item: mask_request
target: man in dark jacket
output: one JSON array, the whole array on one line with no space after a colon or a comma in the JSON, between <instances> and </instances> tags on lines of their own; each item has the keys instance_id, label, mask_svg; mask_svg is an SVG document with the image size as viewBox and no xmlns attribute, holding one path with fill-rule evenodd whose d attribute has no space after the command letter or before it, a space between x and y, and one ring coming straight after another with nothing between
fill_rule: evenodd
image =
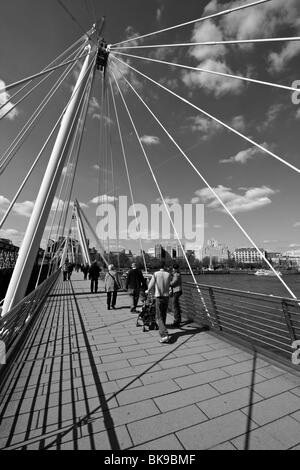
<instances>
[{"instance_id":1,"label":"man in dark jacket","mask_svg":"<svg viewBox=\"0 0 300 470\"><path fill-rule=\"evenodd\" d=\"M94 261L89 269L89 278L91 282L90 287L91 285L91 293L93 293L95 291L96 294L98 290L98 282L100 271L100 269L96 261Z\"/></svg>"},{"instance_id":2,"label":"man in dark jacket","mask_svg":"<svg viewBox=\"0 0 300 470\"><path fill-rule=\"evenodd\" d=\"M147 284L145 279L141 271L137 268L135 263L132 264L132 269L128 272L126 281L126 285L125 287L132 299L131 312L136 312L136 309L138 302L141 288L147 289Z\"/></svg>"}]
</instances>

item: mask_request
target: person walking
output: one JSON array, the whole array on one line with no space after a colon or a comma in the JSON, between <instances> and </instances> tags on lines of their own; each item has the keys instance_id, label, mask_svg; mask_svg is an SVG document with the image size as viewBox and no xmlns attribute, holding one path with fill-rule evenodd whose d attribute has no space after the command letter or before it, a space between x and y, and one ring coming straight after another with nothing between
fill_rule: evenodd
<instances>
[{"instance_id":1,"label":"person walking","mask_svg":"<svg viewBox=\"0 0 300 470\"><path fill-rule=\"evenodd\" d=\"M87 264L83 264L85 265L82 265L81 271L82 271L84 276L84 280L87 280L87 276L89 271L89 265Z\"/></svg>"},{"instance_id":2,"label":"person walking","mask_svg":"<svg viewBox=\"0 0 300 470\"><path fill-rule=\"evenodd\" d=\"M141 288L145 290L147 289L147 284L145 279L140 269L137 268L136 263L132 263L132 266L127 275L126 281L125 288L128 292L131 298L131 307L130 312L136 312L138 302Z\"/></svg>"},{"instance_id":3,"label":"person walking","mask_svg":"<svg viewBox=\"0 0 300 470\"><path fill-rule=\"evenodd\" d=\"M63 281L67 281L68 277L68 273L69 269L68 265L69 265L68 261L66 260L64 264L62 269L63 275Z\"/></svg>"},{"instance_id":4,"label":"person walking","mask_svg":"<svg viewBox=\"0 0 300 470\"><path fill-rule=\"evenodd\" d=\"M156 305L156 320L159 327L160 341L162 343L168 343L170 339L166 325L166 321L168 305L169 301L169 292L171 276L165 269L165 264L162 262L160 265L160 270L154 273L149 283L146 293L154 290L155 301Z\"/></svg>"},{"instance_id":5,"label":"person walking","mask_svg":"<svg viewBox=\"0 0 300 470\"><path fill-rule=\"evenodd\" d=\"M115 270L114 265L112 264L108 266L108 271L105 276L104 284L105 290L107 294L107 308L108 310L113 309L115 309L118 289L120 289L121 286L118 274Z\"/></svg>"},{"instance_id":6,"label":"person walking","mask_svg":"<svg viewBox=\"0 0 300 470\"><path fill-rule=\"evenodd\" d=\"M96 294L98 290L98 281L100 273L100 269L96 261L94 261L90 267L89 269L89 273L90 285L91 293L95 292Z\"/></svg>"},{"instance_id":7,"label":"person walking","mask_svg":"<svg viewBox=\"0 0 300 470\"><path fill-rule=\"evenodd\" d=\"M182 294L182 282L178 264L174 264L173 269L173 276L170 285L172 292L172 304L174 316L174 321L172 325L173 326L175 327L180 325L181 321L181 311L179 299Z\"/></svg>"}]
</instances>

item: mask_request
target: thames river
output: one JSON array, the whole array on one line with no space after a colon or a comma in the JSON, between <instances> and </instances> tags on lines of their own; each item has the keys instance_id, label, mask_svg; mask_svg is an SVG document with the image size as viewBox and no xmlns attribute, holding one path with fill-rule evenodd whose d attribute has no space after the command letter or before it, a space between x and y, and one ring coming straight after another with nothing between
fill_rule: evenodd
<instances>
[{"instance_id":1,"label":"thames river","mask_svg":"<svg viewBox=\"0 0 300 470\"><path fill-rule=\"evenodd\" d=\"M204 275L196 276L197 281L202 284L221 287L254 292L285 297L291 297L289 293L276 277L259 276L244 274L206 274ZM282 275L282 277L285 282L298 298L300 300L300 274ZM183 281L188 281L192 282L191 276L183 275Z\"/></svg>"}]
</instances>

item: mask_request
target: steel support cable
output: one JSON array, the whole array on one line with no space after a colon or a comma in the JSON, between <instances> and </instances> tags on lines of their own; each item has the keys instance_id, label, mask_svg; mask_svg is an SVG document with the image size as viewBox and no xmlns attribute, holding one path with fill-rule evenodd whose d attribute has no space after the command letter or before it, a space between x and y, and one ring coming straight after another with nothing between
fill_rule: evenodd
<instances>
[{"instance_id":1,"label":"steel support cable","mask_svg":"<svg viewBox=\"0 0 300 470\"><path fill-rule=\"evenodd\" d=\"M124 65L125 65L134 71L155 84L169 93L173 95L182 101L195 109L211 119L229 130L261 150L292 169L298 173L300 173L300 169L285 160L269 150L243 134L214 116L210 114L204 110L200 108L181 96L151 78L125 62L121 60L117 57L113 55L114 58Z\"/></svg>"},{"instance_id":2,"label":"steel support cable","mask_svg":"<svg viewBox=\"0 0 300 470\"><path fill-rule=\"evenodd\" d=\"M86 71L80 83L74 89L71 96L70 101L72 100L74 96L77 92L82 82L90 72L93 65L94 65L96 58L96 53L94 56L94 60L92 61L91 62ZM76 112L71 126L63 149L61 153L61 157L60 162L63 157L63 155L66 149L68 140L72 134L75 120L77 115L77 112ZM53 186L53 182L55 181L58 170L59 164L58 167L57 167L53 178L49 189L50 193ZM36 227L36 231L39 224L43 211L41 211L39 220L37 222ZM81 99L77 107L77 111L79 109L82 101L82 96ZM45 200L44 207L45 207L46 202ZM34 239L35 234L34 232L33 237ZM85 84L85 88L86 90L86 86Z\"/></svg>"},{"instance_id":3,"label":"steel support cable","mask_svg":"<svg viewBox=\"0 0 300 470\"><path fill-rule=\"evenodd\" d=\"M79 136L77 143L76 148L74 155L74 161L70 164L70 168L71 168L69 181L67 185L65 196L65 205L61 215L62 216L65 211L62 227L62 231L61 235L63 236L65 231L65 227L68 213L70 205L71 194L73 189L74 180L77 167L78 159L82 141L83 136L83 132L87 111L89 102L89 98L92 84L93 75L93 71L91 68L90 72L90 76L85 87L84 94L79 104L78 111L75 116L73 126L76 119L78 120L77 125L76 131L72 143L72 147L70 151L70 156L71 156L75 147L76 137ZM59 226L61 223L62 217L60 217ZM69 173L67 169L66 174ZM87 89L89 91L86 93Z\"/></svg>"},{"instance_id":4,"label":"steel support cable","mask_svg":"<svg viewBox=\"0 0 300 470\"><path fill-rule=\"evenodd\" d=\"M98 182L98 193L97 197L98 199L98 205L101 202L100 197L102 182L104 185L104 160L103 151L104 129L104 97L106 92L105 87L105 78L103 74L102 73L101 88L101 98L100 107L101 105L99 132L100 136L99 145L99 159ZM103 237L103 244L105 247L105 241ZM103 202L105 202L104 199Z\"/></svg>"},{"instance_id":5,"label":"steel support cable","mask_svg":"<svg viewBox=\"0 0 300 470\"><path fill-rule=\"evenodd\" d=\"M69 152L69 156L67 166L67 170L63 176L63 179L59 193L57 201L54 215L52 219L51 227L49 232L47 245L48 245L51 238L55 219L57 214L60 202L62 196L62 192L65 184L66 179L68 175L68 166L71 160L72 152L73 151ZM53 255L49 263L48 277L49 276L51 268L51 264L53 259ZM60 223L61 223L62 213L61 214L58 225L58 229L59 229ZM78 121L78 128L81 122L81 117ZM56 232L56 237L58 241L58 230ZM88 82L87 83L84 92L87 90ZM80 107L82 101L81 99L79 106ZM74 121L74 123L77 115L77 114L77 112ZM75 141L75 137L73 141L74 143ZM62 234L63 236L64 228L63 230ZM64 206L62 210L63 212L64 208ZM67 195L67 190L66 193ZM43 260L44 262L44 257Z\"/></svg>"},{"instance_id":6,"label":"steel support cable","mask_svg":"<svg viewBox=\"0 0 300 470\"><path fill-rule=\"evenodd\" d=\"M29 96L33 93L33 91L37 89L40 85L52 75L54 71L50 71L49 74L44 77L37 83L24 95L15 103L10 107L9 108L5 113L1 115L0 120L4 119L10 112L14 109ZM80 46L77 50L83 49L84 47L85 46Z\"/></svg>"},{"instance_id":7,"label":"steel support cable","mask_svg":"<svg viewBox=\"0 0 300 470\"><path fill-rule=\"evenodd\" d=\"M93 51L90 52L85 54L75 59L69 60L46 70L44 70L35 74L20 80L14 83L7 85L1 89L0 90L0 94L9 90L26 82L31 81L34 79L49 73L53 71L75 62L93 53Z\"/></svg>"},{"instance_id":8,"label":"steel support cable","mask_svg":"<svg viewBox=\"0 0 300 470\"><path fill-rule=\"evenodd\" d=\"M210 19L222 16L236 11L263 4L272 0L259 0L254 2L225 10L203 17L183 23L166 28L146 34L136 37L130 38L126 40L111 45L114 46L126 43L130 41L135 41L144 38L149 37L153 35L172 30L181 27L196 23Z\"/></svg>"},{"instance_id":9,"label":"steel support cable","mask_svg":"<svg viewBox=\"0 0 300 470\"><path fill-rule=\"evenodd\" d=\"M78 44L78 43L83 41L83 38L79 38L75 43L70 46L62 53L55 59L45 67L42 71L47 71L49 67L50 67L54 64L62 57L66 54L74 47ZM0 110L5 106L13 99L31 83L31 81L29 81L21 88L11 96L9 98L5 103L0 106ZM66 59L71 59L72 55L74 55L81 47L80 45L79 48L72 52Z\"/></svg>"},{"instance_id":10,"label":"steel support cable","mask_svg":"<svg viewBox=\"0 0 300 470\"><path fill-rule=\"evenodd\" d=\"M294 87L282 85L271 82L263 81L246 77L210 70L199 67L195 67L166 61L155 59L148 57L139 56L115 51L115 54L153 62L182 68L198 72L202 72L224 77L253 83L261 85L270 86L276 88L284 89L290 91L294 91L299 92L299 89Z\"/></svg>"},{"instance_id":11,"label":"steel support cable","mask_svg":"<svg viewBox=\"0 0 300 470\"><path fill-rule=\"evenodd\" d=\"M221 205L226 212L231 218L246 237L254 247L274 273L279 280L293 298L298 299L289 287L278 274L277 272L249 235L247 232L241 225L216 192L200 172L195 166L186 154L161 122L145 102L139 94L135 89L129 82L123 74L123 77L126 82L134 92L147 109L169 138L174 144L186 160L202 180L212 193Z\"/></svg>"},{"instance_id":12,"label":"steel support cable","mask_svg":"<svg viewBox=\"0 0 300 470\"><path fill-rule=\"evenodd\" d=\"M76 64L70 64L55 83L39 105L27 121L23 127L14 140L13 140L0 159L0 175L2 174L11 160L15 155L19 148L24 142L23 139L27 137L32 130L38 118L45 108L46 106L67 77L71 72Z\"/></svg>"},{"instance_id":13,"label":"steel support cable","mask_svg":"<svg viewBox=\"0 0 300 470\"><path fill-rule=\"evenodd\" d=\"M111 194L112 194L113 198L113 204L116 211L116 190L115 186L114 167L113 155L112 144L112 137L111 126L112 122L111 118L110 105L109 98L107 102L108 106L108 115L109 137L109 149L110 155L111 171L111 175L112 191L111 191L106 195ZM119 251L120 247L120 243L118 231L117 232L116 237L117 235L116 243L117 241L118 261L118 266L120 269Z\"/></svg>"},{"instance_id":14,"label":"steel support cable","mask_svg":"<svg viewBox=\"0 0 300 470\"><path fill-rule=\"evenodd\" d=\"M181 249L195 285L199 294L200 294L202 303L206 311L206 313L210 318L210 315L206 306L205 301L198 286L196 279L188 259L181 241L178 234L176 227L173 221L170 213L169 208L165 200L158 182L155 175L148 157L144 147L137 130L131 114L128 107L123 94L117 81L113 71L111 71L124 105L127 112L135 133L148 166L152 176L165 209L177 239Z\"/></svg>"},{"instance_id":15,"label":"steel support cable","mask_svg":"<svg viewBox=\"0 0 300 470\"><path fill-rule=\"evenodd\" d=\"M113 103L115 116L116 116L117 125L122 151L123 158L126 171L127 178L133 207L136 226L137 233L138 232L140 232L140 229L137 217L137 214L131 181L127 160L122 132L121 130L118 111L116 105L115 99L112 86L111 79L110 82L110 87ZM146 273L147 273L147 267L145 259L141 236L140 234L139 239L140 247L144 265Z\"/></svg>"},{"instance_id":16,"label":"steel support cable","mask_svg":"<svg viewBox=\"0 0 300 470\"><path fill-rule=\"evenodd\" d=\"M69 191L68 202L66 206L66 209L63 226L63 230L62 235L64 232L68 213L70 206L70 202L72 194L78 162L80 152L82 143L84 126L85 124L88 108L93 79L94 73L94 69L90 71L90 76L85 89L86 93L83 100L81 110L79 108L78 115L78 124L76 132L78 135L78 139L75 151L75 156L73 164L71 168L71 175L70 182L71 182ZM75 144L75 137L74 142Z\"/></svg>"},{"instance_id":17,"label":"steel support cable","mask_svg":"<svg viewBox=\"0 0 300 470\"><path fill-rule=\"evenodd\" d=\"M124 49L144 49L159 48L184 47L207 46L221 45L225 45L252 44L252 43L257 44L275 42L291 42L300 40L300 35L295 37L266 38L248 39L232 40L212 41L181 43L162 44L148 45L124 46L119 47L117 46L111 46L111 50L115 52Z\"/></svg>"},{"instance_id":18,"label":"steel support cable","mask_svg":"<svg viewBox=\"0 0 300 470\"><path fill-rule=\"evenodd\" d=\"M100 251L99 253L104 263L108 266L108 261L104 258L105 248L100 241L99 238L95 232L89 221L83 211L81 210L80 212L82 217L85 221L89 229L94 237L97 244L100 249ZM102 256L101 250L103 251L103 255Z\"/></svg>"},{"instance_id":19,"label":"steel support cable","mask_svg":"<svg viewBox=\"0 0 300 470\"><path fill-rule=\"evenodd\" d=\"M40 158L48 144L50 140L58 126L64 114L67 107L68 107L69 101L68 103L63 110L60 115L57 121L51 131L40 151L37 156L26 176L22 182L18 190L10 204L8 208L0 222L0 229L1 229L12 209L16 201L33 171Z\"/></svg>"}]
</instances>

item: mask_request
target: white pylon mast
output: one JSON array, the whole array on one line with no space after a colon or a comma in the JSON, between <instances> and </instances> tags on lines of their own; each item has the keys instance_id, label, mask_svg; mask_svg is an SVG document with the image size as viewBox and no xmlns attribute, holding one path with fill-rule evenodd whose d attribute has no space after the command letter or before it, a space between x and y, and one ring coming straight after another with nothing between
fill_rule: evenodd
<instances>
[{"instance_id":1,"label":"white pylon mast","mask_svg":"<svg viewBox=\"0 0 300 470\"><path fill-rule=\"evenodd\" d=\"M79 239L80 244L82 249L82 253L85 263L90 265L91 263L90 255L88 247L86 235L80 212L80 207L79 202L75 199L74 206L74 212L76 219L77 226Z\"/></svg>"},{"instance_id":2,"label":"white pylon mast","mask_svg":"<svg viewBox=\"0 0 300 470\"><path fill-rule=\"evenodd\" d=\"M6 295L3 306L2 315L3 316L20 301L24 298L41 241L55 194L68 152L69 143L72 139L72 130L77 111L89 76L88 70L92 60L94 59L91 53L91 47L89 44L86 48L89 53L86 57L76 84L69 104L65 112L52 152L34 207L19 253L15 267Z\"/></svg>"}]
</instances>

